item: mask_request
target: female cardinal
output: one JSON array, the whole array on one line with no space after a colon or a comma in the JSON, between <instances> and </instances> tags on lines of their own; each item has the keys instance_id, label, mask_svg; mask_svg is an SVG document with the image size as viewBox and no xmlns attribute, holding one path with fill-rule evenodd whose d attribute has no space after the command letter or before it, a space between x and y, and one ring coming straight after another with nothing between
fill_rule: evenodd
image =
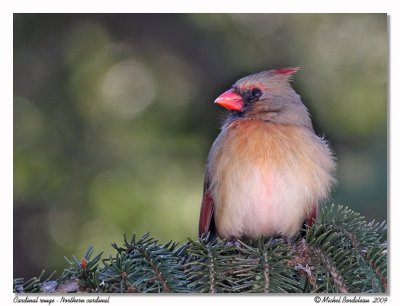
<instances>
[{"instance_id":1,"label":"female cardinal","mask_svg":"<svg viewBox=\"0 0 400 306\"><path fill-rule=\"evenodd\" d=\"M290 238L298 233L303 223L312 225L317 215L319 203L327 197L334 182L333 174L335 167L333 155L325 140L315 134L308 111L297 94L290 85L290 77L300 68L283 68L261 72L240 79L227 91L218 97L215 102L231 111L211 149L208 157L199 225L199 235L209 232L223 238L253 238L277 235Z\"/></svg>"}]
</instances>

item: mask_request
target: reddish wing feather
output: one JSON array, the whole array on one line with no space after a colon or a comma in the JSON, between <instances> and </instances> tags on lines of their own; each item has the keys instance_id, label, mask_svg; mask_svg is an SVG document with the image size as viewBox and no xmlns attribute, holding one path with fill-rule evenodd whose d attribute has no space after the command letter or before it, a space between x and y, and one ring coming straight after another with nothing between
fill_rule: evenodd
<instances>
[{"instance_id":1,"label":"reddish wing feather","mask_svg":"<svg viewBox=\"0 0 400 306\"><path fill-rule=\"evenodd\" d=\"M314 224L317 217L317 205L315 205L311 212L308 216L305 222L306 225L311 227Z\"/></svg>"},{"instance_id":2,"label":"reddish wing feather","mask_svg":"<svg viewBox=\"0 0 400 306\"><path fill-rule=\"evenodd\" d=\"M206 176L204 186L203 196L200 213L199 226L199 237L203 236L202 235L207 233L212 230L214 225L212 224L213 220L214 206L213 200L211 194L209 190L209 186L208 177L206 173Z\"/></svg>"}]
</instances>

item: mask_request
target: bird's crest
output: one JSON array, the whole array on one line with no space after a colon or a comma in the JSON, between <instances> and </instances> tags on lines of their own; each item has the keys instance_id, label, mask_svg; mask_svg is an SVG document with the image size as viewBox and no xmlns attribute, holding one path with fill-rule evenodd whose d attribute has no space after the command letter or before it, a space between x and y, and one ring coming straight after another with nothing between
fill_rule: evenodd
<instances>
[{"instance_id":1,"label":"bird's crest","mask_svg":"<svg viewBox=\"0 0 400 306\"><path fill-rule=\"evenodd\" d=\"M290 67L286 68L280 68L272 71L273 74L286 75L291 75L295 73L299 70L300 70L300 67Z\"/></svg>"}]
</instances>

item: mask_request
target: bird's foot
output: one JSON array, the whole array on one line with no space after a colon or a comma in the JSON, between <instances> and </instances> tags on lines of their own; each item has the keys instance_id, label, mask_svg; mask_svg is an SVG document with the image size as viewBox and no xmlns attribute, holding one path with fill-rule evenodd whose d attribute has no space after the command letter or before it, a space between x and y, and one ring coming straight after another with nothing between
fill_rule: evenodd
<instances>
[{"instance_id":1,"label":"bird's foot","mask_svg":"<svg viewBox=\"0 0 400 306\"><path fill-rule=\"evenodd\" d=\"M232 238L228 238L230 239L226 241L225 248L230 248L234 247L236 248L240 248L240 243L238 239L234 237L230 237Z\"/></svg>"},{"instance_id":2,"label":"bird's foot","mask_svg":"<svg viewBox=\"0 0 400 306\"><path fill-rule=\"evenodd\" d=\"M270 242L270 244L274 245L280 242L282 242L286 244L293 245L294 241L289 237L285 236L277 236L279 237L272 238Z\"/></svg>"},{"instance_id":3,"label":"bird's foot","mask_svg":"<svg viewBox=\"0 0 400 306\"><path fill-rule=\"evenodd\" d=\"M293 245L294 242L292 238L286 236L282 237L282 238L284 242L285 243L291 245Z\"/></svg>"}]
</instances>

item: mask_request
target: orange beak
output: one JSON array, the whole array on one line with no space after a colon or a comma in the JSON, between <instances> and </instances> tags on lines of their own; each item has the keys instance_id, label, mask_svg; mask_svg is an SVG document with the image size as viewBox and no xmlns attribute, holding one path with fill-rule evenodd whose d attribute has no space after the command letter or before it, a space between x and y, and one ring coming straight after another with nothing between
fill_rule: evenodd
<instances>
[{"instance_id":1,"label":"orange beak","mask_svg":"<svg viewBox=\"0 0 400 306\"><path fill-rule=\"evenodd\" d=\"M242 98L240 94L235 93L233 89L231 89L226 91L217 98L214 102L230 110L241 111L243 108L244 103Z\"/></svg>"}]
</instances>

